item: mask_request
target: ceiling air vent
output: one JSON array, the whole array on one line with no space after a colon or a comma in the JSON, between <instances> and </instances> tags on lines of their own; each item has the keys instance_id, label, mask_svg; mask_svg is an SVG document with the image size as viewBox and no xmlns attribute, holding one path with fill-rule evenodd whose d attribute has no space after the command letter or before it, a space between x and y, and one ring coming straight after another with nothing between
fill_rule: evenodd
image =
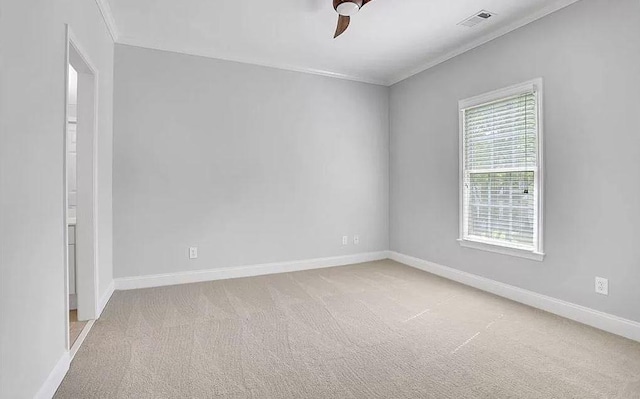
<instances>
[{"instance_id":1,"label":"ceiling air vent","mask_svg":"<svg viewBox=\"0 0 640 399\"><path fill-rule=\"evenodd\" d=\"M493 16L494 14L490 12L485 10L481 10L481 11L466 19L459 23L457 24L459 25L467 27L472 27L486 21L487 20Z\"/></svg>"}]
</instances>

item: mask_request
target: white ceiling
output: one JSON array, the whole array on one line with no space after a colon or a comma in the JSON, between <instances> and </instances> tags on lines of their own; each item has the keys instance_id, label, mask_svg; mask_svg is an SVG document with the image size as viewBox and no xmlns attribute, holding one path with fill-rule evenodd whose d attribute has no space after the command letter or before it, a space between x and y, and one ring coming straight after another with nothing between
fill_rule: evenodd
<instances>
[{"instance_id":1,"label":"white ceiling","mask_svg":"<svg viewBox=\"0 0 640 399\"><path fill-rule=\"evenodd\" d=\"M379 84L389 85L510 31L576 1L572 0L374 0L353 17L348 31L337 39L332 39L338 17L329 0L97 0L117 42L139 46L295 70L331 75ZM470 28L457 25L460 21L483 9L497 14L483 24Z\"/></svg>"}]
</instances>

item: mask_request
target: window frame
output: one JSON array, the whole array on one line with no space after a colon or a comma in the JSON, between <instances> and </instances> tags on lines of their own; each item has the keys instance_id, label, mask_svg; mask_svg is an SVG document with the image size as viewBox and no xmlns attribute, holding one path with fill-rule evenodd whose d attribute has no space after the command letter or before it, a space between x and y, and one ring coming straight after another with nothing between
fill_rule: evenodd
<instances>
[{"instance_id":1,"label":"window frame","mask_svg":"<svg viewBox=\"0 0 640 399\"><path fill-rule=\"evenodd\" d=\"M543 205L544 193L544 185L543 132L544 128L543 111L543 81L541 77L532 80L458 101L459 129L459 237L457 241L463 247L486 251L538 261L543 261L545 255L544 250L544 209ZM510 245L506 243L487 239L487 240L465 236L465 226L467 222L465 215L465 192L464 188L466 167L465 146L466 142L465 127L465 110L474 107L501 100L534 91L536 99L537 132L536 136L537 142L537 152L536 167L534 171L534 250L520 248L516 245Z\"/></svg>"}]
</instances>

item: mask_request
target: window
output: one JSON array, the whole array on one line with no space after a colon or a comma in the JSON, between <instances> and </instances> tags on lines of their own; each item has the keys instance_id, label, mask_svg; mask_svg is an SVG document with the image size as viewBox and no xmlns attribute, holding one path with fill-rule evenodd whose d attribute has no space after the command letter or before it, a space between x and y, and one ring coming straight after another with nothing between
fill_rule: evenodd
<instances>
[{"instance_id":1,"label":"window","mask_svg":"<svg viewBox=\"0 0 640 399\"><path fill-rule=\"evenodd\" d=\"M530 82L460 101L460 157L461 161L460 190L460 245L537 260L543 260L542 217L542 81L538 79Z\"/></svg>"}]
</instances>

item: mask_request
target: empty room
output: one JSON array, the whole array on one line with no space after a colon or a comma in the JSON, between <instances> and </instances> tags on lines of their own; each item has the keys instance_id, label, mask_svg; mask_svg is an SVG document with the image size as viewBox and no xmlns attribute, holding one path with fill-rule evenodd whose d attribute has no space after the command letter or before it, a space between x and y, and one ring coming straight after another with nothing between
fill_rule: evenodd
<instances>
[{"instance_id":1,"label":"empty room","mask_svg":"<svg viewBox=\"0 0 640 399\"><path fill-rule=\"evenodd\" d=\"M181 0L0 0L0 399L181 398L577 398L640 398L640 0Z\"/></svg>"}]
</instances>

